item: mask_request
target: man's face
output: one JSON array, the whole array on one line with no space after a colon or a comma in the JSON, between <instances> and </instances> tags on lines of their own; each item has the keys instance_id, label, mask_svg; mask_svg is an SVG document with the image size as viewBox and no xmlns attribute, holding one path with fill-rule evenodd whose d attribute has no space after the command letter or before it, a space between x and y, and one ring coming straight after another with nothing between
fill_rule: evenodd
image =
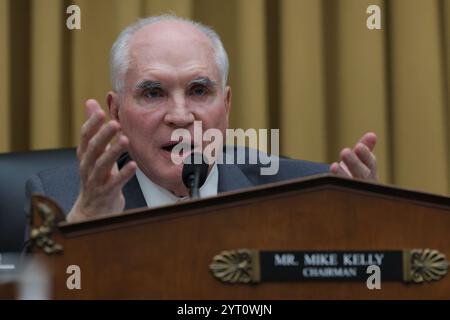
<instances>
[{"instance_id":1,"label":"man's face","mask_svg":"<svg viewBox=\"0 0 450 320\"><path fill-rule=\"evenodd\" d=\"M202 121L203 131L213 127L222 131L224 137L228 122L228 115L230 107L231 93L229 86L224 90L212 45L207 37L191 26L180 22L166 21L145 27L137 32L130 40L129 51L130 64L124 79L124 90L120 97L112 92L108 100L112 117L120 122L123 133L129 138L131 155L143 172L154 182L180 195L186 193L181 180L182 165L176 165L171 160L171 149L175 143L171 139L172 131L179 128L188 129L193 139L193 120Z\"/></svg>"}]
</instances>

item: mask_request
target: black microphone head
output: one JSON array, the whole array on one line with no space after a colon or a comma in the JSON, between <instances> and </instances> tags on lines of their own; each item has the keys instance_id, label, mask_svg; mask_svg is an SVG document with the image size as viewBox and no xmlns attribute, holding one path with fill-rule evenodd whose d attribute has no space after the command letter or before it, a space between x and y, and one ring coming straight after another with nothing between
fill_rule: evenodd
<instances>
[{"instance_id":1,"label":"black microphone head","mask_svg":"<svg viewBox=\"0 0 450 320\"><path fill-rule=\"evenodd\" d=\"M199 175L199 185L196 187L199 188L203 185L206 180L208 173L208 168L209 166L207 162L206 162L202 153L192 153L185 159L182 172L182 179L185 186L190 189L194 186L192 185L195 175L197 171Z\"/></svg>"}]
</instances>

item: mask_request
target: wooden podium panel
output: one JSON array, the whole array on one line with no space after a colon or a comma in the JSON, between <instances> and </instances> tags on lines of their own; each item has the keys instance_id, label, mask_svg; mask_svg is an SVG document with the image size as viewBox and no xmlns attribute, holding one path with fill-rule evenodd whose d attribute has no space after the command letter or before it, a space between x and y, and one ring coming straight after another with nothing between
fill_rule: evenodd
<instances>
[{"instance_id":1,"label":"wooden podium panel","mask_svg":"<svg viewBox=\"0 0 450 320\"><path fill-rule=\"evenodd\" d=\"M93 219L79 223L59 223L52 235L53 242L63 246L63 253L46 255L37 246L33 250L35 255L44 259L52 273L54 298L59 299L450 299L450 275L439 280L420 284L396 282L382 282L380 290L369 290L364 282L344 282L340 281L264 282L257 284L225 284L213 277L209 267L214 256L224 250L247 248L266 250L330 251L337 250L398 250L418 248L433 248L450 258L450 198L399 189L387 186L325 175L264 186L159 208L128 211L123 214ZM81 270L81 290L67 290L66 283L68 276L66 270L69 265L78 265ZM42 201L43 197L35 197L32 202Z\"/></svg>"}]
</instances>

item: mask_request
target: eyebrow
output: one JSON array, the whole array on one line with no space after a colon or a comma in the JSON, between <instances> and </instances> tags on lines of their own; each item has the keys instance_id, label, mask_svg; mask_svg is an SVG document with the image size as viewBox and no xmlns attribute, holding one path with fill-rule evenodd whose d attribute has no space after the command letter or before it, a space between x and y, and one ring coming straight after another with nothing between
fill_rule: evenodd
<instances>
[{"instance_id":1,"label":"eyebrow","mask_svg":"<svg viewBox=\"0 0 450 320\"><path fill-rule=\"evenodd\" d=\"M159 81L147 80L142 80L144 81L140 81L137 85L136 83L135 89L148 89L161 88L163 87L161 83Z\"/></svg>"},{"instance_id":2,"label":"eyebrow","mask_svg":"<svg viewBox=\"0 0 450 320\"><path fill-rule=\"evenodd\" d=\"M189 82L187 86L191 86L197 84L203 85L210 88L214 88L217 86L216 82L207 77L197 77Z\"/></svg>"},{"instance_id":3,"label":"eyebrow","mask_svg":"<svg viewBox=\"0 0 450 320\"><path fill-rule=\"evenodd\" d=\"M214 88L217 86L216 82L207 77L200 76L192 80L188 83L188 86L197 85L202 85L210 88ZM157 88L159 89L163 88L161 82L152 80L144 80L139 82L135 85L135 89L153 89Z\"/></svg>"}]
</instances>

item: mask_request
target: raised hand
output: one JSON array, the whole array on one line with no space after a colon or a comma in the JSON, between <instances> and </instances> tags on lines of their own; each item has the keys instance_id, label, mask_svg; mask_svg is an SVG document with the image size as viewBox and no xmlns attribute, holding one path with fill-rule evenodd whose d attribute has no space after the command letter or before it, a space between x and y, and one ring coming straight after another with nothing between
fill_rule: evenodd
<instances>
[{"instance_id":1,"label":"raised hand","mask_svg":"<svg viewBox=\"0 0 450 320\"><path fill-rule=\"evenodd\" d=\"M335 162L330 165L330 172L341 176L348 177L371 180L378 180L377 171L377 165L376 158L373 152L377 139L376 134L369 132L364 135L354 147L353 149L345 148L340 152L341 161L339 163Z\"/></svg>"},{"instance_id":2,"label":"raised hand","mask_svg":"<svg viewBox=\"0 0 450 320\"><path fill-rule=\"evenodd\" d=\"M77 156L80 162L80 168L81 186L80 193L72 209L67 217L68 222L74 222L83 220L90 217L107 214L122 212L125 206L125 199L122 192L122 187L134 176L137 166L133 160L129 162L119 171L116 161L123 152L127 150L129 143L128 138L120 133L121 131L119 122L112 120L105 123L105 114L96 100L88 100L86 103L86 112L87 120L83 125L81 129L81 142L77 149ZM115 142L111 141L116 137Z\"/></svg>"}]
</instances>

